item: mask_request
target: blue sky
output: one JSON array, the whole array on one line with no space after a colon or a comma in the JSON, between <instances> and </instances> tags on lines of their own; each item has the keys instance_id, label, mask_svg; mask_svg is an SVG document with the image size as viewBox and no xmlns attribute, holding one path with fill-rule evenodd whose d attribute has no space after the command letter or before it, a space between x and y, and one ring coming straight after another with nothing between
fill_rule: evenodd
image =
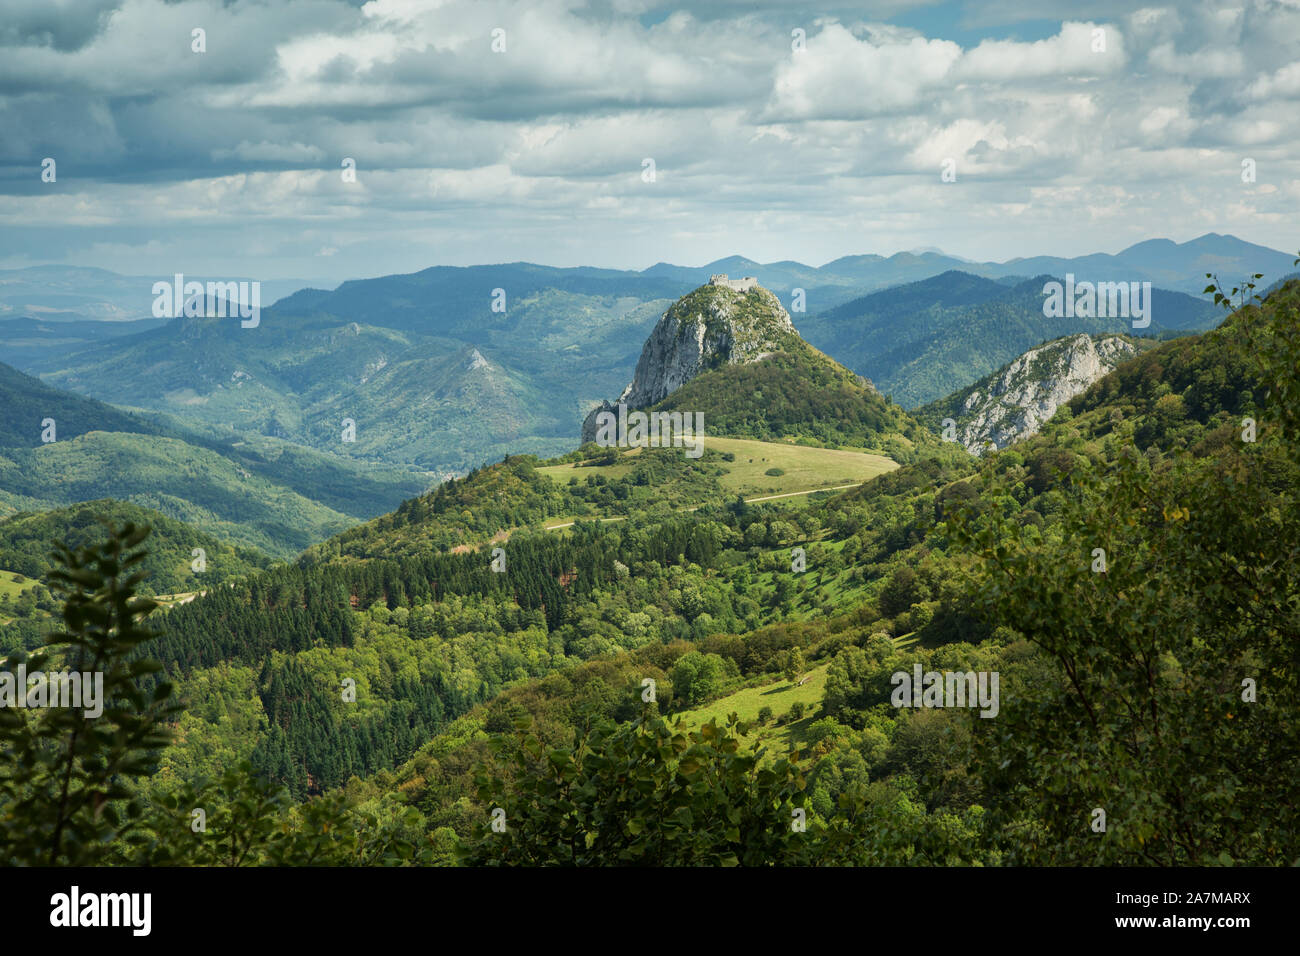
<instances>
[{"instance_id":1,"label":"blue sky","mask_svg":"<svg viewBox=\"0 0 1300 956\"><path fill-rule=\"evenodd\" d=\"M233 0L7 0L0 28L0 268L50 262L99 266L133 274L200 273L337 280L449 264L519 260L639 268L664 260L693 265L731 254L822 263L841 255L935 247L974 259L1109 251L1155 236L1181 241L1216 231L1287 250L1296 248L1295 211L1300 203L1300 0L1245 0L1235 3L892 2L846 6L745 2L666 4L643 0L369 0ZM42 182L41 164L55 159L58 180ZM343 182L343 159L356 160L356 182ZM195 28L205 30L206 52L192 52ZM1244 160L1254 160L1255 182L1242 182ZM504 30L504 51L492 50L494 30ZM791 49L795 29L804 31L804 50ZM941 180L949 160L957 181Z\"/></svg>"}]
</instances>

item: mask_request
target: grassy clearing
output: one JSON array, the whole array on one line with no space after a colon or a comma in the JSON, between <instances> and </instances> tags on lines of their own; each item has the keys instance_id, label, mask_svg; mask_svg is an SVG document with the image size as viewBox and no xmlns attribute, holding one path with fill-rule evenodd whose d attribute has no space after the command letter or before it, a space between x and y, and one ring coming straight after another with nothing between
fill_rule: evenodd
<instances>
[{"instance_id":1,"label":"grassy clearing","mask_svg":"<svg viewBox=\"0 0 1300 956\"><path fill-rule=\"evenodd\" d=\"M882 456L855 451L807 447L799 445L730 438L709 437L704 440L706 448L735 455L735 461L723 464L728 473L720 478L720 483L729 491L749 496L775 495L864 482L899 466L890 459ZM770 469L781 469L785 474L775 476L764 474Z\"/></svg>"},{"instance_id":2,"label":"grassy clearing","mask_svg":"<svg viewBox=\"0 0 1300 956\"><path fill-rule=\"evenodd\" d=\"M634 469L633 463L625 464L621 461L617 464L598 466L594 465L584 466L574 463L546 466L541 466L536 469L538 473L563 484L568 482L569 478L576 476L581 479L589 475L600 475L608 479L624 478L630 475Z\"/></svg>"},{"instance_id":3,"label":"grassy clearing","mask_svg":"<svg viewBox=\"0 0 1300 956\"><path fill-rule=\"evenodd\" d=\"M823 699L828 663L805 672L809 679L804 685L798 686L782 678L764 685L746 688L695 709L682 712L684 726L694 729L714 718L722 726L733 711L743 720L751 724L746 740L761 742L780 754L802 745L806 732L815 719L813 715ZM799 721L779 726L775 724L775 718L785 714L797 702L805 705L806 716ZM766 725L757 724L758 713L765 705L772 709L774 721Z\"/></svg>"},{"instance_id":4,"label":"grassy clearing","mask_svg":"<svg viewBox=\"0 0 1300 956\"><path fill-rule=\"evenodd\" d=\"M7 596L10 602L16 602L22 592L30 589L41 582L37 579L27 577L19 573L5 569L0 569L0 596ZM17 619L10 615L0 614L0 625L6 625ZM34 613L38 619L43 619L49 616L46 612L38 610Z\"/></svg>"},{"instance_id":5,"label":"grassy clearing","mask_svg":"<svg viewBox=\"0 0 1300 956\"><path fill-rule=\"evenodd\" d=\"M153 598L163 607L168 608L187 603L195 599L195 597L205 593L200 591L193 592L181 592L173 594L159 594Z\"/></svg>"},{"instance_id":6,"label":"grassy clearing","mask_svg":"<svg viewBox=\"0 0 1300 956\"><path fill-rule=\"evenodd\" d=\"M735 461L718 463L727 472L718 479L726 493L752 497L798 493L844 485L859 484L899 466L890 458L858 451L809 447L794 444L708 436L703 440L707 450L734 455ZM573 463L538 467L537 472L564 484L573 476L601 475L611 479L625 477L633 471L634 463L627 460L634 450L614 464L603 466L580 466ZM766 471L779 468L784 474L767 476Z\"/></svg>"},{"instance_id":7,"label":"grassy clearing","mask_svg":"<svg viewBox=\"0 0 1300 956\"><path fill-rule=\"evenodd\" d=\"M16 600L21 592L41 582L34 579L28 578L16 572L0 569L0 595L8 595L11 601Z\"/></svg>"}]
</instances>

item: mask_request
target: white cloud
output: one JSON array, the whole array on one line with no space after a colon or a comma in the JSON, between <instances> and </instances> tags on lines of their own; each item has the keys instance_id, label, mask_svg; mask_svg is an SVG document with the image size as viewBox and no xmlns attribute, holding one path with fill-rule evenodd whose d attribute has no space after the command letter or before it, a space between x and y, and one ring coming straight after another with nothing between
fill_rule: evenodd
<instances>
[{"instance_id":1,"label":"white cloud","mask_svg":"<svg viewBox=\"0 0 1300 956\"><path fill-rule=\"evenodd\" d=\"M859 39L838 23L831 23L809 38L805 52L790 53L777 72L766 117L794 119L874 116L894 112L916 105L923 96L941 87L961 54L961 48L951 41L914 38L876 43L871 38Z\"/></svg>"},{"instance_id":2,"label":"white cloud","mask_svg":"<svg viewBox=\"0 0 1300 956\"><path fill-rule=\"evenodd\" d=\"M544 0L291 0L276 4L211 0L78 0L82 25L64 26L25 0L0 31L0 260L30 255L29 231L39 229L63 255L118 268L133 255L195 257L186 269L242 273L237 262L256 254L284 275L320 274L322 264L372 274L450 262L526 259L643 266L660 259L701 261L732 253L821 261L856 252L939 245L975 258L1037 252L1025 243L1069 244L1078 253L1156 235L1187 237L1210 228L1283 245L1300 171L1294 101L1300 97L1300 17L1292 0L1158 2L1133 12L1122 2L969 0L957 25L940 4L901 0L862 22L811 13L795 3ZM1258 160L1261 188L1237 197L1241 158ZM38 162L56 155L60 181L41 187ZM188 35L195 25L207 29L208 54L191 54ZM941 184L938 167L948 156L958 160L958 184ZM341 158L357 159L357 183L341 182ZM790 29L807 30L807 51L791 52ZM641 159L656 159L657 182L641 181ZM506 30L506 53L491 52L491 30ZM1105 31L1105 53L1092 49L1098 29Z\"/></svg>"},{"instance_id":3,"label":"white cloud","mask_svg":"<svg viewBox=\"0 0 1300 956\"><path fill-rule=\"evenodd\" d=\"M1256 100L1265 100L1277 97L1290 99L1300 96L1300 60L1280 68L1269 76L1262 76L1251 83L1247 91L1249 97Z\"/></svg>"},{"instance_id":4,"label":"white cloud","mask_svg":"<svg viewBox=\"0 0 1300 956\"><path fill-rule=\"evenodd\" d=\"M1003 40L986 40L964 55L954 74L961 79L975 81L1023 82L1045 77L1104 75L1122 70L1126 62L1123 34L1113 25L1093 23L1066 22L1055 37L1027 43Z\"/></svg>"}]
</instances>

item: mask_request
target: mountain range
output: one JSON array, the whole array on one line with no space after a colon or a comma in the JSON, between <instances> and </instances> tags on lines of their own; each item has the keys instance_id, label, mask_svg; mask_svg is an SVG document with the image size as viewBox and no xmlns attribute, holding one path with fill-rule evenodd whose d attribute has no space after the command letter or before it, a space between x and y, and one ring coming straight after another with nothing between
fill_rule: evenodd
<instances>
[{"instance_id":1,"label":"mountain range","mask_svg":"<svg viewBox=\"0 0 1300 956\"><path fill-rule=\"evenodd\" d=\"M418 273L344 282L334 290L300 289L265 308L258 328L198 316L115 322L62 321L18 315L0 322L0 342L12 363L61 387L130 407L165 413L203 427L274 438L361 462L378 462L445 478L510 453L560 454L571 445L575 420L619 391L633 374L641 343L672 302L716 272L754 276L793 310L795 286L805 289L804 311L790 312L805 339L909 408L933 401L1002 365L1035 344L1064 334L1122 332L1121 321L1044 319L1040 277L1016 279L1045 266L1075 271L1079 279L1101 270L1169 284L1157 290L1152 332L1190 331L1211 322L1210 306L1173 289L1196 289L1199 270L1239 271L1247 261L1262 263L1256 270L1280 272L1288 257L1229 237L1211 235L1181 245L1157 239L1113 255L979 265L930 253L845 257L817 268L787 261L763 265L733 256L695 269L661 264L636 272L589 268L559 269L522 263L467 267L435 267ZM48 280L52 303L77 277L23 269L14 307L37 296L31 289ZM89 297L105 299L104 311L119 317L121 284L97 273Z\"/></svg>"},{"instance_id":2,"label":"mountain range","mask_svg":"<svg viewBox=\"0 0 1300 956\"><path fill-rule=\"evenodd\" d=\"M641 274L679 279L699 285L714 273L755 276L768 288L783 292L799 286L808 291L809 311L821 311L843 302L843 289L871 290L915 281L953 270L988 278L1006 278L1073 273L1083 281L1150 281L1155 286L1198 295L1205 286L1205 272L1217 273L1228 286L1254 273L1264 273L1264 285L1295 272L1294 256L1241 240L1234 236L1209 233L1181 244L1165 238L1142 241L1113 254L1098 253L1074 257L1046 256L1019 257L1003 262L977 262L935 251L905 252L888 255L849 255L816 267L789 260L765 263L733 255L696 268L658 263Z\"/></svg>"},{"instance_id":3,"label":"mountain range","mask_svg":"<svg viewBox=\"0 0 1300 956\"><path fill-rule=\"evenodd\" d=\"M926 253L842 258L817 269L788 261L763 266L734 257L692 270L660 263L640 273L591 268L559 269L528 264L430 268L419 273L344 282L333 290L297 289L266 308L256 329L206 315L129 319L142 280L96 270L26 269L2 276L12 317L0 320L4 356L61 390L57 395L10 373L11 408L29 410L9 418L1 496L10 510L53 507L112 493L276 556L286 556L439 481L509 454L560 455L573 447L582 418L638 376L639 348L682 295L714 273L758 274L777 311L798 330L796 349L777 349L753 375L726 368L658 401L657 408L710 408L709 427L722 434L868 448L907 461L916 439L929 433L899 413L959 391L1041 343L1064 335L1127 332L1124 320L1044 317L1043 285L1051 276L978 275L1043 265L1036 258L994 268ZM1185 288L1200 280L1172 274L1213 264L1232 270L1260 248L1229 237L1208 236L1180 245L1154 239L1118 254L1048 263L1070 269L1125 266ZM1211 304L1178 291L1155 289L1150 335L1183 334L1215 323ZM115 407L52 413L76 395L111 401ZM961 267L863 295L869 285L953 265ZM60 444L41 443L37 426L47 415L60 421ZM806 284L810 312L787 312L795 282ZM818 283L836 288L837 306L814 312ZM1257 272L1287 259L1270 251ZM168 474L164 490L149 476Z\"/></svg>"}]
</instances>

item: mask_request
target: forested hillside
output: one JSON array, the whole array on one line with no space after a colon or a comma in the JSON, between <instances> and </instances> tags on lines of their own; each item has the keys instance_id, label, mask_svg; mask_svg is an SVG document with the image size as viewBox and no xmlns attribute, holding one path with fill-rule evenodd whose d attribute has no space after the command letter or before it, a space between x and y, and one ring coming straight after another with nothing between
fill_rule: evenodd
<instances>
[{"instance_id":1,"label":"forested hillside","mask_svg":"<svg viewBox=\"0 0 1300 956\"><path fill-rule=\"evenodd\" d=\"M727 366L698 376L652 407L652 411L704 411L706 429L713 434L746 437L769 441L790 438L836 447L869 448L900 462L912 460L915 445L932 440L928 432L864 381L800 341L800 348L777 352L749 366Z\"/></svg>"},{"instance_id":2,"label":"forested hillside","mask_svg":"<svg viewBox=\"0 0 1300 956\"><path fill-rule=\"evenodd\" d=\"M363 468L354 462L271 438L244 438L223 428L197 428L157 414L130 412L53 387L0 363L0 397L7 412L0 427L0 515L39 510L106 498L128 501L192 525L233 544L285 558L359 521L395 506L405 498L429 486L433 478L397 468Z\"/></svg>"},{"instance_id":3,"label":"forested hillside","mask_svg":"<svg viewBox=\"0 0 1300 956\"><path fill-rule=\"evenodd\" d=\"M15 593L0 589L0 654L47 644L56 626L57 603L43 581L55 565L52 542L62 542L75 549L106 539L109 528L131 523L152 528L149 551L138 567L145 577L139 591L146 595L192 595L270 567L272 559L254 550L236 546L158 512L123 501L103 499L38 513L18 513L0 520L0 579L8 579Z\"/></svg>"}]
</instances>

